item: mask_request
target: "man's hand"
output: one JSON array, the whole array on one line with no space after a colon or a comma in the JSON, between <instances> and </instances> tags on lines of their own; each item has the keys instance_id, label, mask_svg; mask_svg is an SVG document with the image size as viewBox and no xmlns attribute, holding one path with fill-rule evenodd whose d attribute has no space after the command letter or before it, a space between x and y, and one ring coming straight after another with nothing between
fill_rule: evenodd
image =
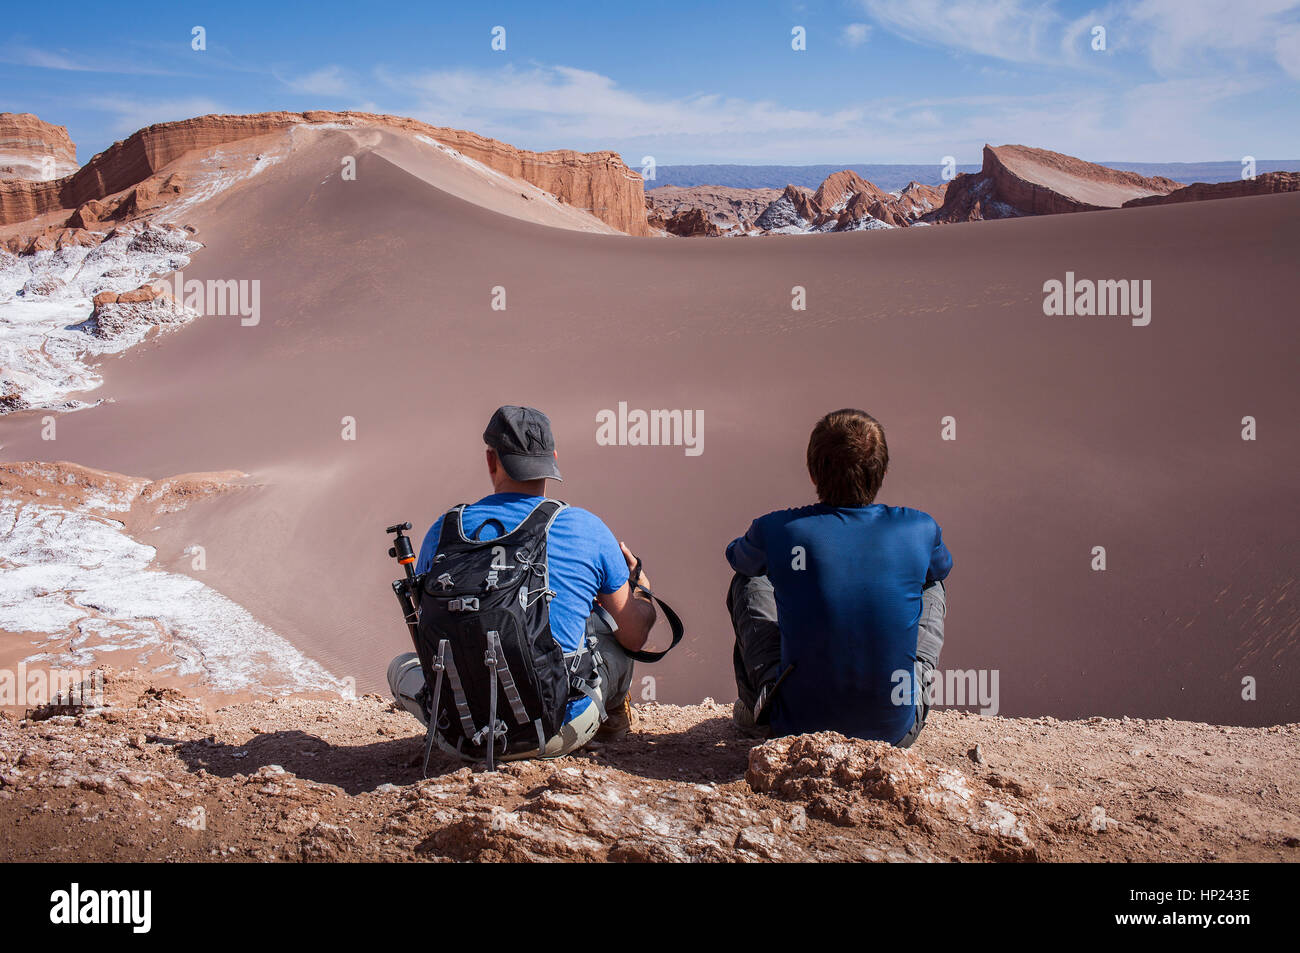
<instances>
[{"instance_id":1,"label":"man's hand","mask_svg":"<svg viewBox=\"0 0 1300 953\"><path fill-rule=\"evenodd\" d=\"M635 585L643 586L647 589L652 589L647 575L643 566L638 579L632 580L634 589L634 595L644 600L649 601L647 596L641 593L635 592ZM634 569L638 561L636 557L625 543L620 542L620 547L628 567L629 573Z\"/></svg>"}]
</instances>

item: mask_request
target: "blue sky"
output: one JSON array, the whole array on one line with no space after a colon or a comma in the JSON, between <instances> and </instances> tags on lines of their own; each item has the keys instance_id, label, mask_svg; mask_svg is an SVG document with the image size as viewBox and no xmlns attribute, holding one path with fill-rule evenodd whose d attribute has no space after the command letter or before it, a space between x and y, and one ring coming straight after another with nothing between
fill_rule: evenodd
<instances>
[{"instance_id":1,"label":"blue sky","mask_svg":"<svg viewBox=\"0 0 1300 953\"><path fill-rule=\"evenodd\" d=\"M1151 0L1114 4L1004 0L838 0L834 2L614 3L363 3L323 0L297 6L242 2L27 5L0 36L0 111L31 112L69 128L81 161L146 124L208 113L320 108L389 112L469 129L529 148L616 149L635 167L649 154L660 163L936 163L949 154L960 163L978 163L982 143L1021 142L1098 160L1189 161L1300 158L1300 0ZM207 50L191 49L192 27L205 27ZM491 50L494 26L505 27L506 50ZM1090 49L1096 25L1106 28L1106 50ZM806 51L790 48L795 26L806 29Z\"/></svg>"}]
</instances>

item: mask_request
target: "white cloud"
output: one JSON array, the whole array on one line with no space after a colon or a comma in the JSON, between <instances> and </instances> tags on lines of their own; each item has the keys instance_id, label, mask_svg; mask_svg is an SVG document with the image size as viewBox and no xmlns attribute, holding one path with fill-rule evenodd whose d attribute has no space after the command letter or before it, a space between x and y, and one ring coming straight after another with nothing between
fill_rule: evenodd
<instances>
[{"instance_id":1,"label":"white cloud","mask_svg":"<svg viewBox=\"0 0 1300 953\"><path fill-rule=\"evenodd\" d=\"M1280 30L1276 38L1276 55L1280 66L1293 79L1300 80L1300 26L1294 25L1288 28Z\"/></svg>"},{"instance_id":2,"label":"white cloud","mask_svg":"<svg viewBox=\"0 0 1300 953\"><path fill-rule=\"evenodd\" d=\"M665 164L703 162L783 163L940 161L942 155L955 155L962 164L979 162L982 144L1023 143L1099 160L1158 161L1211 159L1237 155L1242 148L1257 154L1293 154L1295 135L1282 129L1262 144L1248 121L1235 115L1234 104L1269 87L1263 76L1170 79L1120 89L1084 79L1035 91L996 95L932 97L885 97L856 101L837 109L793 109L771 102L700 93L676 98L642 94L598 73L566 67L541 65L523 69L433 71L409 75L379 73L398 103L385 103L386 111L409 113L435 124L465 128L528 148L613 149L637 162L646 154Z\"/></svg>"},{"instance_id":3,"label":"white cloud","mask_svg":"<svg viewBox=\"0 0 1300 953\"><path fill-rule=\"evenodd\" d=\"M1300 0L1253 0L1246 4L1225 0L1143 0L1135 5L1116 8L1116 22L1119 30L1132 33L1135 44L1145 51L1153 67L1160 73L1201 72L1213 65L1241 68L1257 68L1274 57L1283 68L1287 67L1287 54L1279 42L1280 36L1296 29L1300 11Z\"/></svg>"},{"instance_id":4,"label":"white cloud","mask_svg":"<svg viewBox=\"0 0 1300 953\"><path fill-rule=\"evenodd\" d=\"M391 89L419 97L423 118L442 125L461 125L492 136L525 131L546 135L561 144L575 140L640 138L669 136L790 133L832 127L845 128L860 115L852 110L833 112L790 108L768 101L747 100L704 93L675 98L646 96L620 87L614 79L591 71L564 66L536 66L524 69L509 66L496 71L453 70L400 75L381 70L377 75Z\"/></svg>"},{"instance_id":5,"label":"white cloud","mask_svg":"<svg viewBox=\"0 0 1300 953\"><path fill-rule=\"evenodd\" d=\"M320 95L343 95L356 91L356 84L340 66L330 65L296 77L277 76L280 81L296 92Z\"/></svg>"},{"instance_id":6,"label":"white cloud","mask_svg":"<svg viewBox=\"0 0 1300 953\"><path fill-rule=\"evenodd\" d=\"M1049 4L1031 4L1025 0L862 0L861 6L883 27L916 43L1025 63L1051 63L1059 61L1062 38L1067 28L1066 20Z\"/></svg>"},{"instance_id":7,"label":"white cloud","mask_svg":"<svg viewBox=\"0 0 1300 953\"><path fill-rule=\"evenodd\" d=\"M12 65L62 71L106 73L141 75L173 75L170 71L146 67L135 61L116 61L95 55L87 56L70 54L64 51L45 50L26 45L21 46L11 45L0 51L0 62Z\"/></svg>"},{"instance_id":8,"label":"white cloud","mask_svg":"<svg viewBox=\"0 0 1300 953\"><path fill-rule=\"evenodd\" d=\"M75 60L71 57L63 53L30 48L14 52L5 51L4 61L16 65L30 66L40 68L70 71L90 71L90 67Z\"/></svg>"},{"instance_id":9,"label":"white cloud","mask_svg":"<svg viewBox=\"0 0 1300 953\"><path fill-rule=\"evenodd\" d=\"M120 96L90 97L85 104L91 108L109 114L113 117L110 124L114 133L132 133L151 124L191 118L201 115L226 112L217 102L206 97L193 97L164 100L143 100Z\"/></svg>"},{"instance_id":10,"label":"white cloud","mask_svg":"<svg viewBox=\"0 0 1300 953\"><path fill-rule=\"evenodd\" d=\"M1294 31L1300 28L1300 0L1140 0L1136 2L1115 2L1079 16L1067 17L1055 2L1034 3L1029 0L859 0L861 6L884 28L914 42L1019 63L1046 65L1091 66L1096 62L1087 56L1091 29L1098 24L1106 28L1108 49L1138 53L1162 76L1218 69L1225 72L1253 71L1273 61L1294 77L1297 69Z\"/></svg>"},{"instance_id":11,"label":"white cloud","mask_svg":"<svg viewBox=\"0 0 1300 953\"><path fill-rule=\"evenodd\" d=\"M856 48L866 43L870 36L871 28L869 24L854 22L846 25L841 31L841 42L848 46Z\"/></svg>"}]
</instances>

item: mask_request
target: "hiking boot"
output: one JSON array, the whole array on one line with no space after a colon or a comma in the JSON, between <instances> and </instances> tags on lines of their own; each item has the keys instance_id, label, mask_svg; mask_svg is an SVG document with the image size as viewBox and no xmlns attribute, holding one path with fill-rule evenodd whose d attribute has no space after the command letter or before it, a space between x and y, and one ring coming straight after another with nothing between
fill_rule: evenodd
<instances>
[{"instance_id":1,"label":"hiking boot","mask_svg":"<svg viewBox=\"0 0 1300 953\"><path fill-rule=\"evenodd\" d=\"M632 708L630 700L630 692L624 694L621 700L612 710L607 709L607 717L595 736L595 740L605 742L622 740L628 736L632 728Z\"/></svg>"},{"instance_id":2,"label":"hiking boot","mask_svg":"<svg viewBox=\"0 0 1300 953\"><path fill-rule=\"evenodd\" d=\"M733 704L733 722L743 735L753 738L767 739L770 735L770 727L766 725L759 725L755 723L752 710L738 698Z\"/></svg>"}]
</instances>

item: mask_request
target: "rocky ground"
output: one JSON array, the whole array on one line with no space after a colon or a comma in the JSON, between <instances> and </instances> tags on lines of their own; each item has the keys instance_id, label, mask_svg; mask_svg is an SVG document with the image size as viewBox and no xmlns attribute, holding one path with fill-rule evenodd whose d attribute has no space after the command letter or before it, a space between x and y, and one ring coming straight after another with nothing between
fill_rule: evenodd
<instances>
[{"instance_id":1,"label":"rocky ground","mask_svg":"<svg viewBox=\"0 0 1300 953\"><path fill-rule=\"evenodd\" d=\"M420 733L413 720L379 695L351 701L293 698L212 708L130 672L105 672L105 707L76 713L42 712L0 718L0 860L903 860L1293 860L1300 856L1300 814L1296 810L1300 725L1238 729L1172 721L1013 719L939 711L911 751L821 733L758 743L737 733L723 704L639 706L634 736L555 761L510 764L494 775L443 761L429 780L419 779Z\"/></svg>"}]
</instances>

